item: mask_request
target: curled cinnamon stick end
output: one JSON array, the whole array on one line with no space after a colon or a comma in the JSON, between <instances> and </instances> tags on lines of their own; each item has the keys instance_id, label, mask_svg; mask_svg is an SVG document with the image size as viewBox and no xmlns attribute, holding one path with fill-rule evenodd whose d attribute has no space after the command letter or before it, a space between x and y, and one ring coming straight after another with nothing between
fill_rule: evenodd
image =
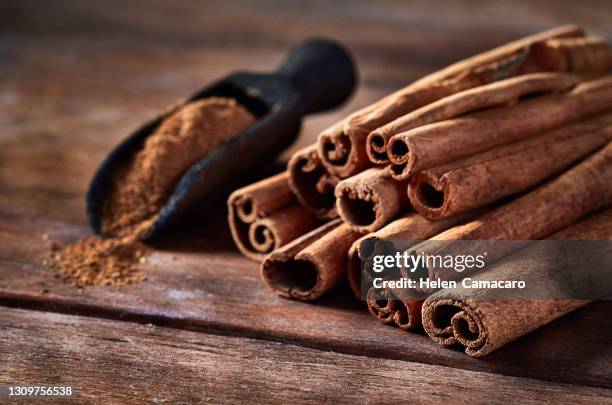
<instances>
[{"instance_id":1,"label":"curled cinnamon stick end","mask_svg":"<svg viewBox=\"0 0 612 405\"><path fill-rule=\"evenodd\" d=\"M395 325L401 329L407 331L418 329L422 327L422 317L421 313L423 300L412 300L404 299L399 301L402 305L401 310L396 311L393 317Z\"/></svg>"},{"instance_id":2,"label":"curled cinnamon stick end","mask_svg":"<svg viewBox=\"0 0 612 405\"><path fill-rule=\"evenodd\" d=\"M396 326L403 330L408 331L420 328L422 324L421 317L421 309L423 300L409 299L398 299L393 292L389 290L377 291L372 288L368 292L366 300L369 312L380 321L385 324L391 324Z\"/></svg>"},{"instance_id":3,"label":"curled cinnamon stick end","mask_svg":"<svg viewBox=\"0 0 612 405\"><path fill-rule=\"evenodd\" d=\"M389 158L392 162L392 174L395 179L404 179L410 177L415 172L444 164L501 145L517 141L606 111L612 103L612 78L608 77L577 85L573 90L560 94L548 94L520 101L514 105L476 112L466 116L425 125L393 136L389 142Z\"/></svg>"},{"instance_id":4,"label":"curled cinnamon stick end","mask_svg":"<svg viewBox=\"0 0 612 405\"><path fill-rule=\"evenodd\" d=\"M338 181L336 177L332 176L323 165L317 153L317 149L316 145L311 145L294 153L288 163L289 181L289 186L301 204L318 218L323 219L329 219L337 216L335 205L334 189Z\"/></svg>"},{"instance_id":5,"label":"curled cinnamon stick end","mask_svg":"<svg viewBox=\"0 0 612 405\"><path fill-rule=\"evenodd\" d=\"M351 245L361 234L354 231L337 219L295 240L267 256L262 263L261 270L262 277L266 285L277 294L284 297L307 301L314 300L333 287L342 279L346 271L346 259L348 250Z\"/></svg>"},{"instance_id":6,"label":"curled cinnamon stick end","mask_svg":"<svg viewBox=\"0 0 612 405\"><path fill-rule=\"evenodd\" d=\"M410 182L408 193L411 203L415 210L428 219L435 220L480 207L502 198L531 188L595 151L612 139L612 113L601 116L561 128L530 139L495 148L480 154L445 165L415 173Z\"/></svg>"},{"instance_id":7,"label":"curled cinnamon stick end","mask_svg":"<svg viewBox=\"0 0 612 405\"><path fill-rule=\"evenodd\" d=\"M386 324L390 324L394 323L394 317L397 311L401 310L401 304L391 291L389 290L378 291L372 288L368 292L366 302L370 313L380 321Z\"/></svg>"},{"instance_id":8,"label":"curled cinnamon stick end","mask_svg":"<svg viewBox=\"0 0 612 405\"><path fill-rule=\"evenodd\" d=\"M230 230L235 243L241 252L248 258L258 261L262 260L266 254L315 227L317 223L314 217L305 209L296 203L288 185L288 173L284 172L235 191L228 199L228 210Z\"/></svg>"},{"instance_id":9,"label":"curled cinnamon stick end","mask_svg":"<svg viewBox=\"0 0 612 405\"><path fill-rule=\"evenodd\" d=\"M340 182L336 187L337 209L341 218L355 230L363 233L376 231L396 217L401 212L409 208L408 199L406 192L407 183L393 180L385 169L371 168Z\"/></svg>"},{"instance_id":10,"label":"curled cinnamon stick end","mask_svg":"<svg viewBox=\"0 0 612 405\"><path fill-rule=\"evenodd\" d=\"M316 221L312 216L307 213L303 207L297 204L292 204L266 217L255 220L249 227L249 240L252 247L257 253L267 254L291 241L296 237L312 229L316 226Z\"/></svg>"},{"instance_id":11,"label":"curled cinnamon stick end","mask_svg":"<svg viewBox=\"0 0 612 405\"><path fill-rule=\"evenodd\" d=\"M289 173L283 172L242 188L233 192L228 200L228 206L242 222L248 223L253 222L256 218L260 218L268 215L289 204L294 198L288 185Z\"/></svg>"},{"instance_id":12,"label":"curled cinnamon stick end","mask_svg":"<svg viewBox=\"0 0 612 405\"><path fill-rule=\"evenodd\" d=\"M348 132L345 127L351 116L321 133L318 138L317 143L317 150L323 164L327 170L332 176L340 179L349 177L361 171L369 166L369 164L365 150L365 137L368 135L354 130ZM374 108L377 104L373 104L352 114L352 116L357 115L364 114Z\"/></svg>"},{"instance_id":13,"label":"curled cinnamon stick end","mask_svg":"<svg viewBox=\"0 0 612 405\"><path fill-rule=\"evenodd\" d=\"M387 150L388 142L393 135L428 124L456 117L484 109L514 104L522 97L537 93L564 91L578 84L578 79L574 76L556 73L533 73L470 89L448 96L429 104L376 129L369 134L367 140L367 152L372 163L383 164L390 162ZM393 158L393 163L398 164L404 163L408 158L398 150L389 153ZM399 148L399 144L394 147Z\"/></svg>"}]
</instances>

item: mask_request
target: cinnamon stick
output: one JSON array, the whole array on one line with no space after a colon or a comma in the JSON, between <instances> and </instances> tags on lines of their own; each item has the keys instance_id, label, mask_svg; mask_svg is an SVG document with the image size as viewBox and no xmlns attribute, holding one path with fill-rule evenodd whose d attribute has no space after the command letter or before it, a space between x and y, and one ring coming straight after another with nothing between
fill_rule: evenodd
<instances>
[{"instance_id":1,"label":"cinnamon stick","mask_svg":"<svg viewBox=\"0 0 612 405\"><path fill-rule=\"evenodd\" d=\"M554 73L534 73L512 78L466 90L446 97L420 108L372 131L368 136L366 145L368 156L371 162L377 164L388 164L387 148L389 139L394 135L403 132L425 125L453 118L483 109L514 104L522 97L530 94L545 93L567 90L578 83L577 77L570 75ZM395 163L403 163L399 161Z\"/></svg>"},{"instance_id":2,"label":"cinnamon stick","mask_svg":"<svg viewBox=\"0 0 612 405\"><path fill-rule=\"evenodd\" d=\"M362 235L354 231L345 224L340 224L339 218L293 241L270 254L264 260L261 267L262 278L267 286L277 294L284 297L307 301L314 300L333 287L345 276L347 252L351 244Z\"/></svg>"},{"instance_id":3,"label":"cinnamon stick","mask_svg":"<svg viewBox=\"0 0 612 405\"><path fill-rule=\"evenodd\" d=\"M409 201L406 191L407 183L394 181L385 169L377 168L371 168L338 183L335 192L338 213L345 222L358 232L373 232L380 228L409 208Z\"/></svg>"},{"instance_id":4,"label":"cinnamon stick","mask_svg":"<svg viewBox=\"0 0 612 405\"><path fill-rule=\"evenodd\" d=\"M368 293L367 303L369 312L381 322L387 324L393 324L405 331L413 330L421 327L421 310L424 300L414 299L401 299L395 296L391 290L377 291L371 289ZM383 296L380 295L382 292Z\"/></svg>"},{"instance_id":5,"label":"cinnamon stick","mask_svg":"<svg viewBox=\"0 0 612 405\"><path fill-rule=\"evenodd\" d=\"M323 219L329 219L337 216L334 192L338 179L328 173L317 154L316 145L313 144L298 151L293 154L288 163L289 181L289 186L301 204L318 218Z\"/></svg>"},{"instance_id":6,"label":"cinnamon stick","mask_svg":"<svg viewBox=\"0 0 612 405\"><path fill-rule=\"evenodd\" d=\"M368 167L365 149L366 135L368 134L357 136L353 133L349 136L345 128L354 116L365 116L370 112L375 110L379 105L383 104L385 99L382 99L357 111L320 133L317 140L317 150L322 163L330 174L341 179L354 175Z\"/></svg>"},{"instance_id":7,"label":"cinnamon stick","mask_svg":"<svg viewBox=\"0 0 612 405\"><path fill-rule=\"evenodd\" d=\"M255 220L249 227L249 242L253 250L261 254L267 254L291 241L300 235L314 228L317 224L316 220L299 204L292 204L266 217Z\"/></svg>"},{"instance_id":8,"label":"cinnamon stick","mask_svg":"<svg viewBox=\"0 0 612 405\"><path fill-rule=\"evenodd\" d=\"M588 60L598 68L602 65L609 64L609 54L602 54L599 48L594 49L589 45L559 48L553 61L548 61L549 53L534 51L545 47L546 41L553 39L582 37L585 33L578 27L570 25L560 27L529 36L456 63L444 69L429 75L406 87L353 114L319 135L318 142L318 150L324 164L332 174L340 178L349 177L365 169L370 165L365 147L367 135L373 130L416 109L439 99L463 90L521 74L546 71L571 71L572 65L565 60L580 60L578 66L589 66Z\"/></svg>"},{"instance_id":9,"label":"cinnamon stick","mask_svg":"<svg viewBox=\"0 0 612 405\"><path fill-rule=\"evenodd\" d=\"M414 244L431 237L451 227L468 220L482 213L481 209L477 211L466 213L452 217L446 218L439 221L430 221L417 213L411 212L391 222L379 230L368 234L355 241L349 250L348 257L348 277L351 288L357 299L361 299L365 296L362 291L362 262L371 258L376 252L372 249L379 242L384 240L393 241L402 241L402 247L406 248L410 247L409 241L414 241ZM364 285L371 285L371 280L366 280Z\"/></svg>"},{"instance_id":10,"label":"cinnamon stick","mask_svg":"<svg viewBox=\"0 0 612 405\"><path fill-rule=\"evenodd\" d=\"M530 332L590 302L577 295L570 296L566 299L537 299L520 288L509 292L506 299L497 298L499 294L490 289L467 289L460 287L456 289L438 291L425 301L422 311L424 329L435 342L445 345L454 345L458 343L464 346L467 354L474 357L481 357ZM564 252L557 256L542 255L539 251L532 251L521 251L505 259L487 272L475 276L472 280L524 281L529 287L529 291L541 291L552 297L563 297L575 287L576 282L585 285L600 285L602 281L601 274L608 269L597 270L600 266L585 266L578 271L560 266ZM612 240L612 209L603 212L552 235L550 239L563 240ZM612 292L609 283L605 283L603 287L598 287L597 293L602 293L601 298ZM558 273L568 271L572 274L561 275Z\"/></svg>"},{"instance_id":11,"label":"cinnamon stick","mask_svg":"<svg viewBox=\"0 0 612 405\"><path fill-rule=\"evenodd\" d=\"M558 177L548 182L531 192L479 217L475 220L452 228L417 246L412 250L433 255L443 255L456 253L477 255L487 251L487 264L511 253L510 249L519 244L493 244L497 240L511 240L524 241L542 238L579 220L597 209L608 207L612 202L612 142L609 142L605 147ZM425 272L429 280L451 280L468 275L471 271L467 270L461 273L435 266L428 266L415 273L401 273L406 277L421 277L421 272ZM462 240L471 240L469 252Z\"/></svg>"},{"instance_id":12,"label":"cinnamon stick","mask_svg":"<svg viewBox=\"0 0 612 405\"><path fill-rule=\"evenodd\" d=\"M409 331L422 328L422 306L425 300L407 299L400 299L399 302L401 305L399 309L393 314L393 320L396 326L405 331Z\"/></svg>"},{"instance_id":13,"label":"cinnamon stick","mask_svg":"<svg viewBox=\"0 0 612 405\"><path fill-rule=\"evenodd\" d=\"M259 261L268 253L312 229L317 225L315 218L304 208L297 204L288 186L288 173L284 172L237 190L231 194L228 200L228 207L229 225L233 239L240 251L248 258Z\"/></svg>"},{"instance_id":14,"label":"cinnamon stick","mask_svg":"<svg viewBox=\"0 0 612 405\"><path fill-rule=\"evenodd\" d=\"M253 222L257 218L264 217L276 211L292 202L294 198L288 185L289 173L283 172L262 180L237 190L231 194L228 200L228 207L242 222L249 223Z\"/></svg>"},{"instance_id":15,"label":"cinnamon stick","mask_svg":"<svg viewBox=\"0 0 612 405\"><path fill-rule=\"evenodd\" d=\"M396 312L401 310L401 305L397 298L393 294L391 290L377 291L371 289L367 291L366 302L369 312L380 321L385 324L393 324L394 322L393 318Z\"/></svg>"},{"instance_id":16,"label":"cinnamon stick","mask_svg":"<svg viewBox=\"0 0 612 405\"><path fill-rule=\"evenodd\" d=\"M447 164L418 172L412 176L408 190L408 194L413 208L428 219L435 220L476 208L510 195L527 190L585 157L612 140L612 112L601 116L551 131L536 137L494 148L482 153Z\"/></svg>"},{"instance_id":17,"label":"cinnamon stick","mask_svg":"<svg viewBox=\"0 0 612 405\"><path fill-rule=\"evenodd\" d=\"M422 126L393 136L389 142L388 153L389 159L393 164L392 169L393 177L398 180L408 179L414 172L445 163L504 144L515 141L609 110L612 105L612 76L601 79L586 82L565 93L540 96L521 101L514 105L496 108L470 114L466 116Z\"/></svg>"}]
</instances>

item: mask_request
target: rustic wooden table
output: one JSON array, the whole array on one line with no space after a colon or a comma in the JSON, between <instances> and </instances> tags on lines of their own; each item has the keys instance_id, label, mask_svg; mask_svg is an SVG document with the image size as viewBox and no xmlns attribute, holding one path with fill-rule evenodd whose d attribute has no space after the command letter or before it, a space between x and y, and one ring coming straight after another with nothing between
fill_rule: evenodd
<instances>
[{"instance_id":1,"label":"rustic wooden table","mask_svg":"<svg viewBox=\"0 0 612 405\"><path fill-rule=\"evenodd\" d=\"M386 401L455 402L612 402L612 304L594 303L480 360L470 359L460 351L436 346L423 334L411 334L377 323L342 287L314 305L276 298L259 283L257 265L242 258L231 244L221 208L210 217L194 214L189 228L182 226L157 243L155 252L145 266L147 281L133 286L75 288L61 281L42 265L49 239L64 244L89 233L84 213L84 192L93 172L108 151L141 122L191 91L235 69L272 69L289 46L310 35L329 36L341 40L355 53L362 77L360 89L349 104L337 111L308 118L296 147L311 142L319 131L344 115L445 64L506 41L562 23L576 22L599 34L609 35L612 10L609 2L528 2L510 5L502 1L444 2L440 3L277 1L254 2L72 1L37 2L16 0L0 2L0 305L0 385L17 383L74 385L78 401L133 402L270 402L299 401L381 402Z\"/></svg>"}]
</instances>

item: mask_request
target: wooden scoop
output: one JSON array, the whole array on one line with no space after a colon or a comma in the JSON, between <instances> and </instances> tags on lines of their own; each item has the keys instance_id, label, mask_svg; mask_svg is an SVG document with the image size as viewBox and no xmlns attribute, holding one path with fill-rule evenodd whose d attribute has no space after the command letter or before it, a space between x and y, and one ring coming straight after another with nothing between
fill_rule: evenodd
<instances>
[{"instance_id":1,"label":"wooden scoop","mask_svg":"<svg viewBox=\"0 0 612 405\"><path fill-rule=\"evenodd\" d=\"M271 160L294 141L300 130L302 118L307 114L327 110L338 106L350 96L357 81L355 68L351 56L343 47L333 41L322 39L310 39L290 50L285 60L275 73L236 72L195 93L181 104L215 96L232 98L251 112L258 119L254 124L217 149L200 159L185 172L160 212L158 218L141 237L147 240L196 202L213 197L225 185L251 171L255 167ZM141 149L147 136L152 134L169 113L167 112L153 119L134 132L111 152L96 172L87 194L87 213L91 227L96 234L101 234L101 216L103 203L108 194L115 173L133 158L135 153Z\"/></svg>"}]
</instances>

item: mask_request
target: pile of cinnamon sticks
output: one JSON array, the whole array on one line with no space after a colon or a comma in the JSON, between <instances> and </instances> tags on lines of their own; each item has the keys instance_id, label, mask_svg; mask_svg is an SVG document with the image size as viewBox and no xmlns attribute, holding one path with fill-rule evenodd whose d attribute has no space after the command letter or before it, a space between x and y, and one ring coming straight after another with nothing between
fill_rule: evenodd
<instances>
[{"instance_id":1,"label":"pile of cinnamon sticks","mask_svg":"<svg viewBox=\"0 0 612 405\"><path fill-rule=\"evenodd\" d=\"M612 76L606 76L612 64L612 51L605 40L587 35L577 26L564 26L530 36L461 61L429 75L355 113L320 134L316 143L294 153L285 172L234 192L228 201L230 226L236 244L247 257L260 261L263 282L278 295L308 301L319 297L347 277L357 297L361 299L361 261L373 253L364 248L364 240L445 241L422 249L451 249L453 240L612 239L612 100ZM393 291L387 291L389 299L366 299L370 312L381 321L408 330L423 328L435 341L445 345L462 344L469 355L481 356L588 302L583 300L555 301L502 301L482 299L482 291L447 292L441 290L419 299L394 299ZM514 260L503 260L487 273L512 279ZM426 269L430 276L441 277L434 269ZM498 259L512 252L496 251Z\"/></svg>"}]
</instances>

